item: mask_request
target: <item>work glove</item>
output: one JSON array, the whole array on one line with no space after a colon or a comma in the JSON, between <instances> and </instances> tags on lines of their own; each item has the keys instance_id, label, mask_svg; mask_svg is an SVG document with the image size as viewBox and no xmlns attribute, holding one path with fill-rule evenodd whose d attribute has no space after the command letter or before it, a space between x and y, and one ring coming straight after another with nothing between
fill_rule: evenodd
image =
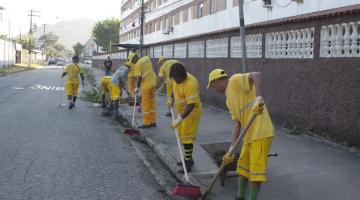
<instances>
[{"instance_id":1,"label":"work glove","mask_svg":"<svg viewBox=\"0 0 360 200\"><path fill-rule=\"evenodd\" d=\"M172 97L168 97L167 102L167 106L168 108L172 108L174 104L174 99Z\"/></svg>"},{"instance_id":2,"label":"work glove","mask_svg":"<svg viewBox=\"0 0 360 200\"><path fill-rule=\"evenodd\" d=\"M173 120L172 124L171 125L172 128L174 129L182 122L183 118L179 115L177 119Z\"/></svg>"},{"instance_id":3,"label":"work glove","mask_svg":"<svg viewBox=\"0 0 360 200\"><path fill-rule=\"evenodd\" d=\"M255 101L253 107L253 109L252 107L254 113L259 115L262 114L264 107L264 100L262 96L257 96L255 99Z\"/></svg>"},{"instance_id":4,"label":"work glove","mask_svg":"<svg viewBox=\"0 0 360 200\"><path fill-rule=\"evenodd\" d=\"M229 155L231 154L227 153L223 156L223 162L225 165L229 165L232 161L233 163L234 157L234 155Z\"/></svg>"}]
</instances>

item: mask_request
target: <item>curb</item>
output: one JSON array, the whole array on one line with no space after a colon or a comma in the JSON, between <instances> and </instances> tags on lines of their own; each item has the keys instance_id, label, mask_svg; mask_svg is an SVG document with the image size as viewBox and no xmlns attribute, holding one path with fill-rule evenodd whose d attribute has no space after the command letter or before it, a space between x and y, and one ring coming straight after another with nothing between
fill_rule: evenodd
<instances>
[{"instance_id":1,"label":"curb","mask_svg":"<svg viewBox=\"0 0 360 200\"><path fill-rule=\"evenodd\" d=\"M171 173L176 179L178 181L182 183L186 183L184 178L181 174L177 173L176 166L175 167L176 160L167 150L167 146L161 143L154 139L148 131L140 129L139 131L140 131L139 137L143 139L148 147L152 149L156 154L158 157L164 164ZM193 175L189 174L189 179L190 181L193 185L204 186L200 181L193 176ZM124 113L126 111L119 109L119 113L122 117L128 121L130 120L131 122L131 119L128 114ZM136 124L136 119L135 121L135 126ZM183 198L181 199L185 199L187 198Z\"/></svg>"},{"instance_id":2,"label":"curb","mask_svg":"<svg viewBox=\"0 0 360 200\"><path fill-rule=\"evenodd\" d=\"M147 144L142 144L131 139L131 143L137 153L143 162L150 172L154 177L157 182L162 189L165 194L167 195L170 200L177 200L184 199L173 195L173 189L175 188L176 184L177 181L173 178L168 178L173 176L171 175L169 171L168 171L161 173L159 169L156 169L162 166L161 160L157 165L153 163L157 161L155 160L149 160L149 159L146 154L146 149L142 145L146 146L148 148ZM161 170L164 171L166 170Z\"/></svg>"}]
</instances>

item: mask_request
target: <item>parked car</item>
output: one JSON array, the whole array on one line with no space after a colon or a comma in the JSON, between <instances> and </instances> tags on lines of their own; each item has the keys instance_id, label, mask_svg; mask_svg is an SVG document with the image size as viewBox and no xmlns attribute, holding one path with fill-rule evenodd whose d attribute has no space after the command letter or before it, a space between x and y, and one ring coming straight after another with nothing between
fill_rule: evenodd
<instances>
[{"instance_id":1,"label":"parked car","mask_svg":"<svg viewBox=\"0 0 360 200\"><path fill-rule=\"evenodd\" d=\"M48 65L56 64L57 63L56 59L52 58L51 58L49 59L48 60Z\"/></svg>"},{"instance_id":2,"label":"parked car","mask_svg":"<svg viewBox=\"0 0 360 200\"><path fill-rule=\"evenodd\" d=\"M58 60L56 63L56 65L61 66L65 65L65 62L61 60Z\"/></svg>"},{"instance_id":3,"label":"parked car","mask_svg":"<svg viewBox=\"0 0 360 200\"><path fill-rule=\"evenodd\" d=\"M92 61L90 60L85 60L84 63L87 64L92 64Z\"/></svg>"}]
</instances>

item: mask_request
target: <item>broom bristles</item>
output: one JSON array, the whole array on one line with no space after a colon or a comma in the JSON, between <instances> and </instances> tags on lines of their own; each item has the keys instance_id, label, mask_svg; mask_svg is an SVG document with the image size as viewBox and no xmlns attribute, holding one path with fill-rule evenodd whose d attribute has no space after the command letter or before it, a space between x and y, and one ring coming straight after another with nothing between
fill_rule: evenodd
<instances>
[{"instance_id":1,"label":"broom bristles","mask_svg":"<svg viewBox=\"0 0 360 200\"><path fill-rule=\"evenodd\" d=\"M199 186L187 185L182 184L178 184L175 188L173 192L174 195L182 196L186 197L199 198L202 196L201 193L200 187Z\"/></svg>"},{"instance_id":2,"label":"broom bristles","mask_svg":"<svg viewBox=\"0 0 360 200\"><path fill-rule=\"evenodd\" d=\"M125 129L124 133L127 134L132 135L139 134L139 131L135 129Z\"/></svg>"}]
</instances>

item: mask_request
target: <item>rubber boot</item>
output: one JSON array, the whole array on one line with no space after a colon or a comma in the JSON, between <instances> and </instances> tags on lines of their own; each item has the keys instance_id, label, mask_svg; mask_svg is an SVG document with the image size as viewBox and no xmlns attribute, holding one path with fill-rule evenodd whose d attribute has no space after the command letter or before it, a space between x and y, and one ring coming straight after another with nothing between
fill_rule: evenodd
<instances>
[{"instance_id":1,"label":"rubber boot","mask_svg":"<svg viewBox=\"0 0 360 200\"><path fill-rule=\"evenodd\" d=\"M192 167L193 165L191 160L187 161L186 159L185 164L185 166L188 173L192 171ZM178 170L178 173L184 174L184 170L183 169L179 169L181 170Z\"/></svg>"}]
</instances>

